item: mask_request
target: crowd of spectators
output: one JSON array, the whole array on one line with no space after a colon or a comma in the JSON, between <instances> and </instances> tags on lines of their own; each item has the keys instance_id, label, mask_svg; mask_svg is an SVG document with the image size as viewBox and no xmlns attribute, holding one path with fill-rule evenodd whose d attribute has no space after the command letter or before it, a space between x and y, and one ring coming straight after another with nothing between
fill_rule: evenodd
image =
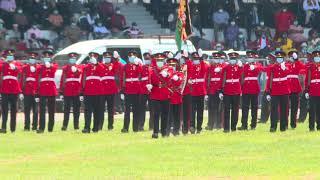
<instances>
[{"instance_id":1,"label":"crowd of spectators","mask_svg":"<svg viewBox=\"0 0 320 180\"><path fill-rule=\"evenodd\" d=\"M112 38L124 36L129 37L140 37L143 33L138 27L137 23L132 23L132 25L128 25L125 18L121 13L119 8L114 5L111 0L92 0L88 1L72 0L0 0L0 49L11 48L22 51L29 50L34 50L46 48L50 46L56 49L61 48L73 43L88 39L93 39ZM55 39L49 39L44 36L44 31L54 32L57 35Z\"/></svg>"}]
</instances>

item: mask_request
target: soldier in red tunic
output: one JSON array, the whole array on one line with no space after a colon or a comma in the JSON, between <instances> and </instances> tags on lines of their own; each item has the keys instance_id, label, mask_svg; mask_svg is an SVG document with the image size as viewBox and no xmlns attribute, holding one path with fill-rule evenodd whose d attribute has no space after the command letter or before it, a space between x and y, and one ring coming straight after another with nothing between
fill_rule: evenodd
<instances>
[{"instance_id":1,"label":"soldier in red tunic","mask_svg":"<svg viewBox=\"0 0 320 180\"><path fill-rule=\"evenodd\" d=\"M290 74L288 75L288 79L290 87L290 94L291 92L289 99L290 97L290 111L291 109L290 116L290 125L292 129L296 128L297 122L297 116L299 105L299 96L302 91L302 88L299 79L299 75L303 73L303 71L305 68L303 63L299 60L298 56L298 52L297 50L293 50L289 52L288 55L291 61L287 64L290 66Z\"/></svg>"},{"instance_id":2,"label":"soldier in red tunic","mask_svg":"<svg viewBox=\"0 0 320 180\"><path fill-rule=\"evenodd\" d=\"M101 99L100 101L102 88L101 82L101 78L103 70L103 68L100 63L98 63L99 54L94 52L90 52L89 55L89 63L85 66L83 70L82 83L82 92L84 96L84 100L85 110L84 114L85 118L85 125L83 131L82 129L82 133L90 133L91 129L91 123L92 113L93 115L93 125L92 132L97 133L99 129L99 124L101 113L102 112L98 111L102 109L98 106L101 106Z\"/></svg>"},{"instance_id":3,"label":"soldier in red tunic","mask_svg":"<svg viewBox=\"0 0 320 180\"><path fill-rule=\"evenodd\" d=\"M15 132L16 128L16 124L17 102L18 96L22 91L21 92L20 81L20 75L21 71L20 64L15 61L15 55L14 57L15 51L13 50L6 50L4 53L5 62L1 65L0 83L1 91L2 103L1 101L2 113L2 126L0 130L0 133L6 133L6 131L9 107L10 107L10 128L11 132ZM22 99L23 95L21 93L20 98Z\"/></svg>"},{"instance_id":4,"label":"soldier in red tunic","mask_svg":"<svg viewBox=\"0 0 320 180\"><path fill-rule=\"evenodd\" d=\"M243 69L241 61L238 60L239 56L239 54L235 52L233 52L228 54L229 58L229 64L225 67L223 72L224 74L224 78L222 87L222 91L219 94L219 98L224 100L224 132L227 133L231 131L236 131L239 113L239 108L241 92L241 85L240 80L242 75ZM230 109L231 111L231 127L230 124Z\"/></svg>"},{"instance_id":5,"label":"soldier in red tunic","mask_svg":"<svg viewBox=\"0 0 320 180\"><path fill-rule=\"evenodd\" d=\"M64 97L64 114L63 125L61 129L62 131L66 131L68 126L70 112L71 106L72 104L74 122L73 122L75 131L79 129L79 124L80 108L81 104L80 100L83 100L83 97L80 98L81 84L81 80L82 70L80 66L76 64L77 59L79 55L76 53L70 53L68 54L69 58L69 64L66 65L62 68L63 70L60 83L60 92Z\"/></svg>"},{"instance_id":6,"label":"soldier in red tunic","mask_svg":"<svg viewBox=\"0 0 320 180\"><path fill-rule=\"evenodd\" d=\"M313 57L313 62L310 62L306 68L306 80L305 82L306 86L305 95L306 99L310 99L310 103L309 122L309 130L314 132L315 128L315 122L316 124L316 128L319 132L320 128L320 51L315 51L311 53Z\"/></svg>"},{"instance_id":7,"label":"soldier in red tunic","mask_svg":"<svg viewBox=\"0 0 320 180\"><path fill-rule=\"evenodd\" d=\"M38 108L39 98L37 92L38 94L38 87L40 67L36 62L38 58L38 54L34 52L30 52L29 55L28 64L26 64L23 68L21 82L22 91L24 96L24 109L25 121L24 130L29 132L30 128L30 115L31 109L33 113L32 124L32 130L37 130L38 124Z\"/></svg>"},{"instance_id":8,"label":"soldier in red tunic","mask_svg":"<svg viewBox=\"0 0 320 180\"><path fill-rule=\"evenodd\" d=\"M140 85L140 81L142 68L142 64L139 63L139 60L137 56L137 53L131 50L128 54L128 64L125 65L123 69L123 91L125 95L125 105L124 122L123 129L120 131L123 133L127 133L129 129L130 119L130 113L132 109L133 115L133 132L138 132L139 128L139 107L138 109L139 103L139 95L141 86Z\"/></svg>"},{"instance_id":9,"label":"soldier in red tunic","mask_svg":"<svg viewBox=\"0 0 320 180\"><path fill-rule=\"evenodd\" d=\"M57 91L55 81L55 74L58 67L58 64L53 63L52 61L53 51L51 50L47 50L43 52L43 63L40 67L39 81L39 85L40 107L40 125L38 130L37 133L43 133L45 129L46 117L45 119L46 111L46 105L48 108L49 118L48 127L48 131L52 133L54 125L55 118L54 120L55 108L55 98L57 95Z\"/></svg>"},{"instance_id":10,"label":"soldier in red tunic","mask_svg":"<svg viewBox=\"0 0 320 180\"><path fill-rule=\"evenodd\" d=\"M222 89L223 73L223 68L227 65L221 61L225 59L225 54L222 52L215 52L217 53L212 53L212 57L214 58L209 60L210 64L210 66L208 70L207 79L208 104L208 123L206 129L207 130L219 129L222 128L223 109L221 106L222 101L220 100L219 95Z\"/></svg>"},{"instance_id":11,"label":"soldier in red tunic","mask_svg":"<svg viewBox=\"0 0 320 180\"><path fill-rule=\"evenodd\" d=\"M251 106L251 122L250 127L253 131L255 129L257 124L258 104L258 98L260 91L260 86L258 80L260 74L263 69L262 65L259 63L254 61L258 56L257 52L252 51L247 51L246 54L247 58L246 59L246 63L243 68L243 74L241 82L242 84L242 118L241 120L242 126L237 129L242 130L247 130L248 128L248 118L250 106Z\"/></svg>"},{"instance_id":12,"label":"soldier in red tunic","mask_svg":"<svg viewBox=\"0 0 320 180\"><path fill-rule=\"evenodd\" d=\"M290 68L286 65L285 60L284 62L285 53L281 51L279 51L275 53L276 57L276 63L272 65L270 65L270 75L268 80L266 92L267 92L267 100L271 101L271 123L270 132L275 132L277 128L277 125L278 117L280 117L280 131L286 131L287 127L288 117L287 111L290 91L290 87L289 82L287 76L290 72ZM279 114L278 112L280 112L280 116Z\"/></svg>"}]
</instances>

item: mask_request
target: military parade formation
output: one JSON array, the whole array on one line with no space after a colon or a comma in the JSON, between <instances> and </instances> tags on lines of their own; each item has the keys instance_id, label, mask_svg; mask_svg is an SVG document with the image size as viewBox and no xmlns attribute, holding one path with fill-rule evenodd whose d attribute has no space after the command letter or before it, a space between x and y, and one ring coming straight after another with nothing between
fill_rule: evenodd
<instances>
[{"instance_id":1,"label":"military parade formation","mask_svg":"<svg viewBox=\"0 0 320 180\"><path fill-rule=\"evenodd\" d=\"M206 57L201 50L191 53L184 51L173 53L169 51L161 53L144 53L142 59L136 51L130 51L125 55L126 65L120 62L121 56L117 51L100 54L93 52L89 53L89 59L87 64L77 64L78 53L68 53L68 63L62 67L53 61L53 51L49 50L44 51L41 55L30 51L26 62L16 61L14 50L6 50L2 55L2 60L0 64L0 82L2 121L0 133L7 133L8 114L10 109L10 132L16 132L16 125L17 103L19 98L24 104L24 130L44 133L46 128L46 114L48 114L48 132L54 131L56 97L60 94L63 98L63 109L64 113L61 131L67 131L71 109L73 114L73 129L80 129L80 120L81 105L84 104L84 126L82 133L96 133L102 130L105 123L110 132L114 127L115 99L119 94L124 103L124 113L122 133L128 133L131 122L133 132L143 131L146 123L146 113L149 112L149 129L153 129L152 138L166 137L172 134L177 137L181 131L183 135L201 133L203 129L205 102L207 102L208 114L208 122L205 130L222 129L226 133L238 130L252 130L257 129L259 101L266 101L261 105L270 108L270 132L276 132L279 121L281 131L285 131L289 128L295 129L297 125L297 116L299 112L300 94L309 102L309 131L320 130L320 50L310 53L306 62L300 60L298 51L292 50L287 54L279 50L269 55L268 63L260 63L258 54L254 51L246 51L246 58L241 58L237 52L215 52ZM56 87L55 73L60 67L62 72L59 88ZM262 73L266 74L265 83L265 88L261 89L260 78ZM299 77L304 77L303 82L299 81ZM237 126L240 117L241 127ZM259 99L261 93L263 93L263 98Z\"/></svg>"}]
</instances>

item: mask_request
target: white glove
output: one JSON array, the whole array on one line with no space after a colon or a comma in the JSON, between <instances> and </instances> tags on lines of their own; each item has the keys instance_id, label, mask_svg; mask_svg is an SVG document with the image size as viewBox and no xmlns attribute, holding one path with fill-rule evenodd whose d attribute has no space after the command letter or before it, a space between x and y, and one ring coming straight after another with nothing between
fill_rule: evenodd
<instances>
[{"instance_id":1,"label":"white glove","mask_svg":"<svg viewBox=\"0 0 320 180\"><path fill-rule=\"evenodd\" d=\"M168 76L168 72L166 71L161 71L161 73L160 73L163 77L167 77Z\"/></svg>"},{"instance_id":2,"label":"white glove","mask_svg":"<svg viewBox=\"0 0 320 180\"><path fill-rule=\"evenodd\" d=\"M223 100L224 95L222 94L224 93L219 93L219 99L222 100Z\"/></svg>"},{"instance_id":3,"label":"white glove","mask_svg":"<svg viewBox=\"0 0 320 180\"><path fill-rule=\"evenodd\" d=\"M238 59L237 65L240 67L244 66L243 65L243 63L239 60Z\"/></svg>"},{"instance_id":4,"label":"white glove","mask_svg":"<svg viewBox=\"0 0 320 180\"><path fill-rule=\"evenodd\" d=\"M172 79L175 81L178 81L179 79L180 78L176 75L174 75Z\"/></svg>"},{"instance_id":5,"label":"white glove","mask_svg":"<svg viewBox=\"0 0 320 180\"><path fill-rule=\"evenodd\" d=\"M10 63L9 65L11 70L14 70L16 67L14 64Z\"/></svg>"},{"instance_id":6,"label":"white glove","mask_svg":"<svg viewBox=\"0 0 320 180\"><path fill-rule=\"evenodd\" d=\"M192 79L189 79L188 82L189 84L193 84L193 83Z\"/></svg>"},{"instance_id":7,"label":"white glove","mask_svg":"<svg viewBox=\"0 0 320 180\"><path fill-rule=\"evenodd\" d=\"M292 55L293 59L297 59L298 57L297 53L294 52Z\"/></svg>"},{"instance_id":8,"label":"white glove","mask_svg":"<svg viewBox=\"0 0 320 180\"><path fill-rule=\"evenodd\" d=\"M139 65L140 61L142 64L142 62L139 58L135 58L134 61L135 66L136 65Z\"/></svg>"},{"instance_id":9,"label":"white glove","mask_svg":"<svg viewBox=\"0 0 320 180\"><path fill-rule=\"evenodd\" d=\"M79 96L80 103L81 102L85 101L84 100L84 97L83 96Z\"/></svg>"},{"instance_id":10,"label":"white glove","mask_svg":"<svg viewBox=\"0 0 320 180\"><path fill-rule=\"evenodd\" d=\"M214 69L214 71L215 73L219 73L221 70L222 69L218 67Z\"/></svg>"},{"instance_id":11,"label":"white glove","mask_svg":"<svg viewBox=\"0 0 320 180\"><path fill-rule=\"evenodd\" d=\"M271 99L271 96L269 95L267 95L266 98L269 103Z\"/></svg>"},{"instance_id":12,"label":"white glove","mask_svg":"<svg viewBox=\"0 0 320 180\"><path fill-rule=\"evenodd\" d=\"M120 99L122 100L126 99L125 98L124 94L120 94Z\"/></svg>"},{"instance_id":13,"label":"white glove","mask_svg":"<svg viewBox=\"0 0 320 180\"><path fill-rule=\"evenodd\" d=\"M308 99L310 98L309 93L305 93L305 98Z\"/></svg>"},{"instance_id":14,"label":"white glove","mask_svg":"<svg viewBox=\"0 0 320 180\"><path fill-rule=\"evenodd\" d=\"M40 99L39 98L35 98L35 102L38 103L40 102Z\"/></svg>"},{"instance_id":15,"label":"white glove","mask_svg":"<svg viewBox=\"0 0 320 180\"><path fill-rule=\"evenodd\" d=\"M51 65L50 62L45 62L45 66L46 68L50 68Z\"/></svg>"},{"instance_id":16,"label":"white glove","mask_svg":"<svg viewBox=\"0 0 320 180\"><path fill-rule=\"evenodd\" d=\"M36 70L37 69L33 66L30 66L30 70L31 72L35 72Z\"/></svg>"},{"instance_id":17,"label":"white glove","mask_svg":"<svg viewBox=\"0 0 320 180\"><path fill-rule=\"evenodd\" d=\"M149 92L151 92L151 91L153 87L153 85L151 84L147 84L146 87Z\"/></svg>"},{"instance_id":18,"label":"white glove","mask_svg":"<svg viewBox=\"0 0 320 180\"><path fill-rule=\"evenodd\" d=\"M181 59L182 56L180 52L176 54L178 55L175 56L175 59Z\"/></svg>"},{"instance_id":19,"label":"white glove","mask_svg":"<svg viewBox=\"0 0 320 180\"><path fill-rule=\"evenodd\" d=\"M19 97L20 100L23 100L24 99L24 95L22 94L20 94Z\"/></svg>"},{"instance_id":20,"label":"white glove","mask_svg":"<svg viewBox=\"0 0 320 180\"><path fill-rule=\"evenodd\" d=\"M74 66L72 66L71 69L74 74L77 70L78 69Z\"/></svg>"},{"instance_id":21,"label":"white glove","mask_svg":"<svg viewBox=\"0 0 320 180\"><path fill-rule=\"evenodd\" d=\"M199 48L198 50L198 54L201 58L203 56L203 52L201 48Z\"/></svg>"},{"instance_id":22,"label":"white glove","mask_svg":"<svg viewBox=\"0 0 320 180\"><path fill-rule=\"evenodd\" d=\"M282 70L286 70L286 67L284 62L282 63L281 64L281 68Z\"/></svg>"},{"instance_id":23,"label":"white glove","mask_svg":"<svg viewBox=\"0 0 320 180\"><path fill-rule=\"evenodd\" d=\"M62 95L60 95L60 99L63 100L64 100L64 96Z\"/></svg>"},{"instance_id":24,"label":"white glove","mask_svg":"<svg viewBox=\"0 0 320 180\"><path fill-rule=\"evenodd\" d=\"M252 72L255 68L255 66L254 65L250 65L250 69Z\"/></svg>"},{"instance_id":25,"label":"white glove","mask_svg":"<svg viewBox=\"0 0 320 180\"><path fill-rule=\"evenodd\" d=\"M188 57L189 55L187 50L183 50L183 55L184 57Z\"/></svg>"},{"instance_id":26,"label":"white glove","mask_svg":"<svg viewBox=\"0 0 320 180\"><path fill-rule=\"evenodd\" d=\"M208 95L205 96L205 101L208 101Z\"/></svg>"}]
</instances>

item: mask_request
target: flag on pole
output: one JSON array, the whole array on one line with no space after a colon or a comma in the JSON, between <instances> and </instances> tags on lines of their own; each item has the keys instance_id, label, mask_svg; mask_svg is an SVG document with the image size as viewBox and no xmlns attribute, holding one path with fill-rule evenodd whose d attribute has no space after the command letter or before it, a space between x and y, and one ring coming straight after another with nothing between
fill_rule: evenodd
<instances>
[{"instance_id":1,"label":"flag on pole","mask_svg":"<svg viewBox=\"0 0 320 180\"><path fill-rule=\"evenodd\" d=\"M176 27L176 43L179 51L181 50L182 44L183 42L187 40L190 35L192 34L191 25L190 12L188 0L180 0L180 1L177 18Z\"/></svg>"}]
</instances>

